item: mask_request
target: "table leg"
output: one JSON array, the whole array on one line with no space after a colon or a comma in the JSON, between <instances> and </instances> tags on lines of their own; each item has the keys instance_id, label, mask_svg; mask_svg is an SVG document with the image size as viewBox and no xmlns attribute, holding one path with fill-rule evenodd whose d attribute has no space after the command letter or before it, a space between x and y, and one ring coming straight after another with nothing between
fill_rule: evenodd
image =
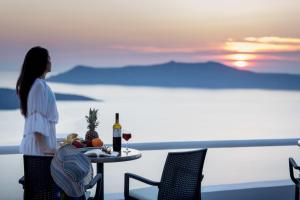
<instances>
[{"instance_id":1,"label":"table leg","mask_svg":"<svg viewBox=\"0 0 300 200\"><path fill-rule=\"evenodd\" d=\"M104 200L104 164L102 163L97 163L97 173L103 174L102 175L102 179L101 184L97 184L96 189L95 198L93 199L100 200Z\"/></svg>"}]
</instances>

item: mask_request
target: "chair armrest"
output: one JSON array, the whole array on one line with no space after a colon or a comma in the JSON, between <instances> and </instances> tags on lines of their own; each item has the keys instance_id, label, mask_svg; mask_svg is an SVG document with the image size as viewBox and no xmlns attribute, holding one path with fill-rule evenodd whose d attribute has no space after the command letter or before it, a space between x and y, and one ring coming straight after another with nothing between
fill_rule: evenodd
<instances>
[{"instance_id":1,"label":"chair armrest","mask_svg":"<svg viewBox=\"0 0 300 200\"><path fill-rule=\"evenodd\" d=\"M24 190L25 180L23 175L19 180L19 184L22 184Z\"/></svg>"},{"instance_id":2,"label":"chair armrest","mask_svg":"<svg viewBox=\"0 0 300 200\"><path fill-rule=\"evenodd\" d=\"M160 183L161 182L156 182L145 178L137 175L135 174L129 173L125 173L124 178L124 193L125 199L129 199L129 179L131 178L142 182L147 184L159 187Z\"/></svg>"},{"instance_id":3,"label":"chair armrest","mask_svg":"<svg viewBox=\"0 0 300 200\"><path fill-rule=\"evenodd\" d=\"M129 178L132 178L147 184L155 186L159 186L160 182L156 182L145 178L135 174L129 173L125 173L125 180L129 180Z\"/></svg>"},{"instance_id":4,"label":"chair armrest","mask_svg":"<svg viewBox=\"0 0 300 200\"><path fill-rule=\"evenodd\" d=\"M298 170L300 170L300 166L297 165L293 158L289 158L289 162L292 166L294 168Z\"/></svg>"},{"instance_id":5,"label":"chair armrest","mask_svg":"<svg viewBox=\"0 0 300 200\"><path fill-rule=\"evenodd\" d=\"M101 174L97 174L91 181L88 185L85 186L85 190L90 189L95 186L96 183L100 184L102 181L102 175Z\"/></svg>"},{"instance_id":6,"label":"chair armrest","mask_svg":"<svg viewBox=\"0 0 300 200\"><path fill-rule=\"evenodd\" d=\"M299 184L299 180L296 179L294 175L294 169L300 170L300 168L296 163L293 158L289 158L289 171L291 180L297 185Z\"/></svg>"}]
</instances>

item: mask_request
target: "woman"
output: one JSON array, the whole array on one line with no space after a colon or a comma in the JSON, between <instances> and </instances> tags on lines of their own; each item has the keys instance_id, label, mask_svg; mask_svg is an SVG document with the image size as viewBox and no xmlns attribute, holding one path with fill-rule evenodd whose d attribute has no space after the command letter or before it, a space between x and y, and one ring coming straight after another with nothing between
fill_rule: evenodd
<instances>
[{"instance_id":1,"label":"woman","mask_svg":"<svg viewBox=\"0 0 300 200\"><path fill-rule=\"evenodd\" d=\"M49 53L45 48L39 47L32 47L27 53L24 60L21 72L16 85L16 90L20 100L21 113L25 118L24 135L20 147L20 152L29 155L42 155L55 153L56 145L56 131L55 126L58 121L58 115L55 96L44 80L47 73L51 71L51 63Z\"/></svg>"}]
</instances>

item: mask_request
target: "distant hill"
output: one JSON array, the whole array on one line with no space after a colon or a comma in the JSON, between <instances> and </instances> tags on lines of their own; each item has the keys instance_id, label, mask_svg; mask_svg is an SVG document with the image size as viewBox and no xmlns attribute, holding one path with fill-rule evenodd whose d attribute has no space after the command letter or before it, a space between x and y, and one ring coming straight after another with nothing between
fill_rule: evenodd
<instances>
[{"instance_id":1,"label":"distant hill","mask_svg":"<svg viewBox=\"0 0 300 200\"><path fill-rule=\"evenodd\" d=\"M11 89L4 88L0 88L0 110L6 110L15 109L19 108L19 100L16 94L15 90ZM95 101L97 100L88 97L76 95L68 94L55 93L56 99L59 101Z\"/></svg>"},{"instance_id":2,"label":"distant hill","mask_svg":"<svg viewBox=\"0 0 300 200\"><path fill-rule=\"evenodd\" d=\"M163 64L145 66L129 66L117 68L96 68L84 66L77 66L68 71L49 78L48 81L65 83L80 84L103 84L116 85L139 86L172 87L219 89L232 88L247 88L283 90L300 90L300 75L263 73L256 73L249 71L236 69L216 62L196 63L179 63L174 61Z\"/></svg>"}]
</instances>

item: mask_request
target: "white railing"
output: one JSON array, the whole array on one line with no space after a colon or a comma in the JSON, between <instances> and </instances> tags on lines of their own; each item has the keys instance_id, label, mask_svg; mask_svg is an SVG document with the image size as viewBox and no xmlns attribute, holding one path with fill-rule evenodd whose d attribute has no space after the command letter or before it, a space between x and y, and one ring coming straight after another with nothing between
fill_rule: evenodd
<instances>
[{"instance_id":1,"label":"white railing","mask_svg":"<svg viewBox=\"0 0 300 200\"><path fill-rule=\"evenodd\" d=\"M238 200L242 197L246 200L253 200L253 194L255 194L255 199L259 200L270 199L276 200L279 199L292 199L294 187L290 180L271 180L273 181L248 183L228 184L204 186L203 185L202 192L203 197L214 199L225 199ZM211 148L229 148L248 147L293 146L298 145L299 138L291 138L287 139L263 139L241 140L225 140L203 141L187 141L159 142L137 143L130 143L129 147L141 150L142 151L161 150L182 149ZM0 146L0 155L11 154L19 154L19 146ZM120 193L106 194L107 197L110 195L116 195L119 199L123 197L123 193L121 191ZM115 198L108 198L109 199L117 199Z\"/></svg>"},{"instance_id":2,"label":"white railing","mask_svg":"<svg viewBox=\"0 0 300 200\"><path fill-rule=\"evenodd\" d=\"M184 149L207 148L223 148L246 147L255 147L278 146L291 146L298 145L298 141L300 138L291 138L287 139L261 139L239 140L224 140L202 141L188 141L160 142L138 143L130 143L128 147L133 148L140 150L156 150L179 149ZM0 146L0 154L19 154L19 146Z\"/></svg>"}]
</instances>

